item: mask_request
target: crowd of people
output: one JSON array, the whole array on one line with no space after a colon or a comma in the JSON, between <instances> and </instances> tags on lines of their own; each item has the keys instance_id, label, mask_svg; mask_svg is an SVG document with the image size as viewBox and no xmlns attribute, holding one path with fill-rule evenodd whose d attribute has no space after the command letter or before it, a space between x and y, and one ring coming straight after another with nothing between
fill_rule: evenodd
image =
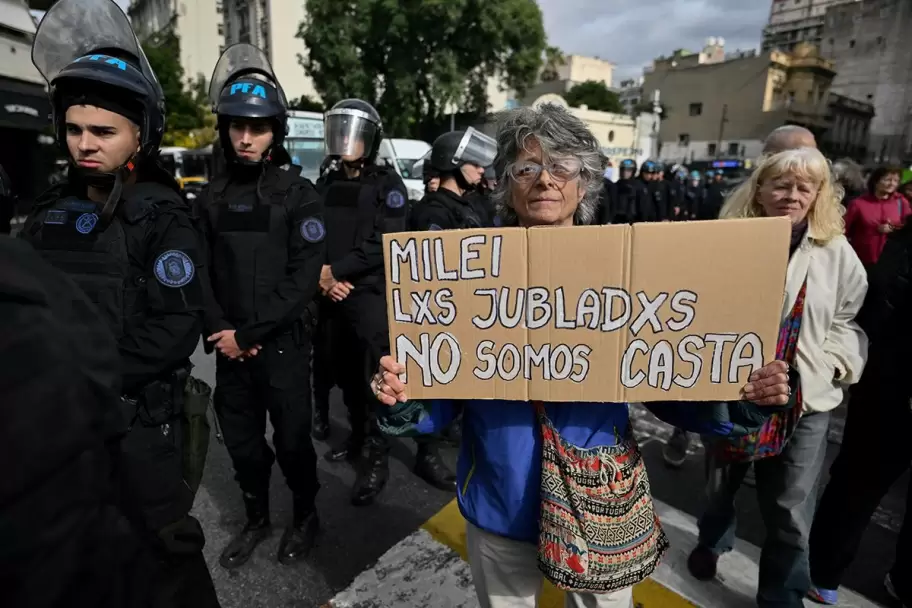
<instances>
[{"instance_id":1,"label":"crowd of people","mask_svg":"<svg viewBox=\"0 0 912 608\"><path fill-rule=\"evenodd\" d=\"M845 212L843 179L805 130L790 126L773 132L753 174L725 199L719 176L664 168L655 161L620 163L618 182L604 179L605 159L587 126L559 105L509 111L493 138L472 128L443 134L424 161L427 196L412 205L399 175L375 161L384 133L380 115L366 100L344 99L325 113L326 162L315 185L300 175L283 146L288 102L264 52L247 43L230 46L216 64L208 90L227 167L190 206L156 159L164 131L163 92L123 12L112 0L60 0L46 13L34 39L33 62L48 82L58 143L70 162L66 178L38 199L17 239L0 238L1 381L6 402L0 422L0 458L19 464L0 486L0 605L12 607L215 607L220 603L202 552L205 534L190 510L205 466L208 387L192 377L189 359L201 339L217 360L214 403L247 521L220 552L220 566L241 568L271 531L269 480L277 461L289 489L293 508L275 557L284 566L307 559L321 525L316 506L320 483L312 436L327 439L329 392L340 387L352 430L326 457L357 466L350 501L357 508L373 504L388 482L389 437L412 437L418 444L415 473L436 487L454 492L466 522L469 560L478 600L484 608L535 607L545 579L565 590L568 607L632 607L632 587L652 574L669 546L651 499L648 474L631 429L628 402L554 404L535 401L411 400L390 351L381 236L391 232L787 216L792 222L787 280L775 359L752 373L737 402L649 403L649 410L678 429L678 439L697 433L706 445L708 503L687 568L700 581L715 577L718 557L733 547L736 492L753 469L766 533L756 602L762 607L800 607L805 596L835 604L841 577L880 498L908 467L909 389L901 381L910 353L912 325L905 314L912 298L912 228L904 222L911 212L894 169L877 169ZM849 392L846 442L818 508L816 501L830 415ZM912 606L909 517L886 586L895 597ZM439 458L443 434L460 439L460 457L454 473ZM267 416L273 425L272 447L266 438Z\"/></svg>"}]
</instances>

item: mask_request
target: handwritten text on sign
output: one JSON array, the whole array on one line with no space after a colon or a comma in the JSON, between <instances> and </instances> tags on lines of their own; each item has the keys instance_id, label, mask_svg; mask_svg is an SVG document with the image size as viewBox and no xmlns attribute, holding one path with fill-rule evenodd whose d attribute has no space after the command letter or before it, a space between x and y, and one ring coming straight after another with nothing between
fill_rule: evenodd
<instances>
[{"instance_id":1,"label":"handwritten text on sign","mask_svg":"<svg viewBox=\"0 0 912 608\"><path fill-rule=\"evenodd\" d=\"M391 338L397 359L406 364L410 395L417 397L483 398L620 401L629 400L733 398L751 371L761 366L770 355L764 345L776 343L789 229L780 222L755 220L748 222L710 222L699 224L488 230L398 234L385 237ZM765 233L766 244L749 246L750 252L723 255L707 244L723 227L739 234L742 247L759 239L745 239L744 231ZM776 270L748 277L737 265L738 259L756 266L757 255L769 257ZM784 234L785 242L781 256L768 244ZM673 255L672 250L690 247L691 256ZM711 264L700 257L721 257ZM766 282L766 297L757 291Z\"/></svg>"}]
</instances>

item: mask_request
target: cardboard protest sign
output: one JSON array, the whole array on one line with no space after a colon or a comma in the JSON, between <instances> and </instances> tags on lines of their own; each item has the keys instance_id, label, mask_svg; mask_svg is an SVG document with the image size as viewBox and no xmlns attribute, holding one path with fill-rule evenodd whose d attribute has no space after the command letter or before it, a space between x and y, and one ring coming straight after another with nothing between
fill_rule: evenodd
<instances>
[{"instance_id":1,"label":"cardboard protest sign","mask_svg":"<svg viewBox=\"0 0 912 608\"><path fill-rule=\"evenodd\" d=\"M638 401L736 399L751 372L774 359L782 309L791 225L787 217L738 220L558 228L517 228L401 233L384 235L390 339L394 357L406 366L405 381L411 398L458 398L563 401Z\"/></svg>"}]
</instances>

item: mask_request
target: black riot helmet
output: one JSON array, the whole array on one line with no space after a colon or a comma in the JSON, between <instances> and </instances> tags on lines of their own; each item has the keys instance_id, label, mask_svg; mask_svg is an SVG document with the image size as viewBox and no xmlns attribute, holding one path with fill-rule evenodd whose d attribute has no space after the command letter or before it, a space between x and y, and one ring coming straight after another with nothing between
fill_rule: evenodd
<instances>
[{"instance_id":1,"label":"black riot helmet","mask_svg":"<svg viewBox=\"0 0 912 608\"><path fill-rule=\"evenodd\" d=\"M467 189L473 185L468 182L462 168L465 164L472 164L483 168L491 166L496 155L497 145L495 140L471 127L464 131L454 131L441 135L433 143L430 158L430 166L440 172L442 177L451 176L455 177L460 188Z\"/></svg>"},{"instance_id":2,"label":"black riot helmet","mask_svg":"<svg viewBox=\"0 0 912 608\"><path fill-rule=\"evenodd\" d=\"M328 156L338 158L351 165L372 164L376 159L383 136L382 122L379 114L371 104L359 99L346 99L335 104L324 116L324 132L326 152Z\"/></svg>"},{"instance_id":3,"label":"black riot helmet","mask_svg":"<svg viewBox=\"0 0 912 608\"><path fill-rule=\"evenodd\" d=\"M218 117L218 130L223 152L228 161L254 165L263 161L248 161L238 158L230 141L229 129L232 118L269 119L273 126L272 151L282 145L287 131L287 99L264 52L251 44L239 43L231 46L223 52L216 65L210 81L209 96L214 111ZM263 156L264 160L270 156L270 149Z\"/></svg>"},{"instance_id":4,"label":"black riot helmet","mask_svg":"<svg viewBox=\"0 0 912 608\"><path fill-rule=\"evenodd\" d=\"M162 89L122 9L112 0L59 0L49 9L40 22L32 45L32 62L48 83L52 110L52 121L59 144L70 157L66 141L65 117L67 108L73 105L92 105L110 110L131 120L140 128L140 151L121 168L127 175L142 161L156 159L164 131L165 111ZM87 181L96 185L110 187L119 175L86 174Z\"/></svg>"}]
</instances>

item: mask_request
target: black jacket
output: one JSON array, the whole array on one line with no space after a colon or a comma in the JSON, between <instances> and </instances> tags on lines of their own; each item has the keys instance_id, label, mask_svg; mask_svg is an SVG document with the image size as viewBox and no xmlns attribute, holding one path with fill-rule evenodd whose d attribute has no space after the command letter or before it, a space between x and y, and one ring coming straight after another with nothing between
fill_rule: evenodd
<instances>
[{"instance_id":1,"label":"black jacket","mask_svg":"<svg viewBox=\"0 0 912 608\"><path fill-rule=\"evenodd\" d=\"M93 607L112 608L147 606L148 559L121 512L113 505L112 453L106 447L120 392L119 359L115 340L92 305L69 278L48 264L24 241L0 237L0 393L4 396L0 416L0 462L5 463L0 492L0 606L7 608Z\"/></svg>"}]
</instances>

